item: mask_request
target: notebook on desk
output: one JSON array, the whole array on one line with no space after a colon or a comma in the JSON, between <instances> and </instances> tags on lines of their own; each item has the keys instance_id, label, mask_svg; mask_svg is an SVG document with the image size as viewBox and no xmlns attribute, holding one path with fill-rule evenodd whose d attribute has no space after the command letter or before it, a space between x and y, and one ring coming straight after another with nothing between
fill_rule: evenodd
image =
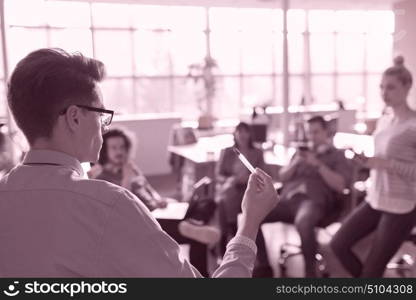
<instances>
[{"instance_id":1,"label":"notebook on desk","mask_svg":"<svg viewBox=\"0 0 416 300\"><path fill-rule=\"evenodd\" d=\"M211 179L205 176L193 185L193 193L188 202L168 201L167 208L159 208L152 211L152 215L157 219L181 220L187 217L201 217L203 220L203 216L198 215L199 212L198 209L211 210L209 209L213 209L207 205L203 206L197 204L207 204L207 201L201 202L205 200L200 194L201 192L206 195L208 191L208 186L212 183Z\"/></svg>"},{"instance_id":2,"label":"notebook on desk","mask_svg":"<svg viewBox=\"0 0 416 300\"><path fill-rule=\"evenodd\" d=\"M180 220L184 219L189 207L189 203L187 202L169 202L166 208L158 208L152 211L152 215L157 219L163 219Z\"/></svg>"}]
</instances>

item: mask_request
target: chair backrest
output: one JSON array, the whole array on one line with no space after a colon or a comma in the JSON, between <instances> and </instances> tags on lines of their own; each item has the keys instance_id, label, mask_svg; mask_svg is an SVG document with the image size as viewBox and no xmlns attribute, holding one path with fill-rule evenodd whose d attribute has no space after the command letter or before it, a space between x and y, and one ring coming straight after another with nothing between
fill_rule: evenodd
<instances>
[{"instance_id":1,"label":"chair backrest","mask_svg":"<svg viewBox=\"0 0 416 300\"><path fill-rule=\"evenodd\" d=\"M193 144L197 142L197 138L194 130L192 127L188 127L174 126L172 129L170 145L186 145Z\"/></svg>"}]
</instances>

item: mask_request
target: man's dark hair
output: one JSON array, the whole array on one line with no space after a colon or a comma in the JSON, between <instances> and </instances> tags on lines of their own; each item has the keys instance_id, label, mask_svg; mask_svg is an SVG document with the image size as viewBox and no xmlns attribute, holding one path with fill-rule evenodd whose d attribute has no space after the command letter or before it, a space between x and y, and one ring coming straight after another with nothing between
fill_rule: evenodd
<instances>
[{"instance_id":1,"label":"man's dark hair","mask_svg":"<svg viewBox=\"0 0 416 300\"><path fill-rule=\"evenodd\" d=\"M103 134L103 143L99 156L99 161L98 159L99 164L103 166L108 163L108 153L107 149L108 145L108 139L115 137L120 137L124 140L126 151L129 152L131 148L132 144L132 143L129 137L122 131L118 129L112 129Z\"/></svg>"},{"instance_id":2,"label":"man's dark hair","mask_svg":"<svg viewBox=\"0 0 416 300\"><path fill-rule=\"evenodd\" d=\"M315 116L306 121L308 122L306 123L310 124L313 123L320 124L322 128L326 130L327 128L328 130L328 122L321 116Z\"/></svg>"},{"instance_id":3,"label":"man's dark hair","mask_svg":"<svg viewBox=\"0 0 416 300\"><path fill-rule=\"evenodd\" d=\"M52 131L60 112L69 106L75 104L89 105L98 98L95 88L96 83L102 80L104 76L104 66L102 62L86 57L79 53L70 54L61 49L39 49L29 54L18 63L9 80L7 96L9 106L19 127L31 145L38 137L51 137Z\"/></svg>"}]
</instances>

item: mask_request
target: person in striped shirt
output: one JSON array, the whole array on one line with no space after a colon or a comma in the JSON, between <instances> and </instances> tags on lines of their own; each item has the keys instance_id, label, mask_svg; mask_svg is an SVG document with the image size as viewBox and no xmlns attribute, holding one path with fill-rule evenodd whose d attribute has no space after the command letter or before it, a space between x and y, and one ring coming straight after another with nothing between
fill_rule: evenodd
<instances>
[{"instance_id":1,"label":"person in striped shirt","mask_svg":"<svg viewBox=\"0 0 416 300\"><path fill-rule=\"evenodd\" d=\"M335 254L349 273L355 277L382 277L387 264L400 247L405 238L409 234L416 222L416 112L409 107L407 100L412 83L412 75L404 65L404 58L399 56L394 59L394 65L383 72L380 88L382 98L391 113L386 114L379 119L374 135L375 156L367 158L359 155L356 159L370 170L371 187L369 188L367 198L347 217L342 226L332 239L331 246ZM352 250L353 245L373 232L374 238L366 260L362 263Z\"/></svg>"}]
</instances>

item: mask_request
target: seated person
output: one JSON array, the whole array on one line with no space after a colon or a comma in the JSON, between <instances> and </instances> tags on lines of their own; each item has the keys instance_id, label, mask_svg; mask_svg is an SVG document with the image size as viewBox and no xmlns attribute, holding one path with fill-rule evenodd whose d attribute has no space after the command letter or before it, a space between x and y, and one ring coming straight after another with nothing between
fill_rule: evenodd
<instances>
[{"instance_id":1,"label":"seated person","mask_svg":"<svg viewBox=\"0 0 416 300\"><path fill-rule=\"evenodd\" d=\"M283 167L279 173L283 185L281 193L281 200L275 208L265 219L265 223L280 221L290 223L294 223L301 239L301 247L305 262L305 277L316 277L316 268L315 257L317 249L317 243L315 235L315 228L323 219L336 212L335 201L339 200L337 196L349 185L352 172L351 163L345 158L344 151L336 149L329 138L327 123L322 116L316 116L307 121L307 137L311 144L309 149L299 148L287 166ZM260 233L258 238L259 256L266 256L264 240Z\"/></svg>"},{"instance_id":2,"label":"seated person","mask_svg":"<svg viewBox=\"0 0 416 300\"><path fill-rule=\"evenodd\" d=\"M230 238L234 235L237 229L237 219L238 215L241 211L241 204L244 193L247 186L247 180L250 174L249 170L243 165L232 149L235 147L247 158L254 167L264 168L264 164L263 151L255 147L252 138L250 127L247 123L241 122L236 126L234 133L234 146L222 150L217 170L217 180L219 184L217 200L219 211L220 226L222 231L221 252L224 253L226 244ZM257 263L269 265L266 257L266 261ZM253 274L256 275L256 269Z\"/></svg>"},{"instance_id":3,"label":"seated person","mask_svg":"<svg viewBox=\"0 0 416 300\"><path fill-rule=\"evenodd\" d=\"M165 208L168 204L167 200L164 198L154 189L140 170L133 162L129 161L129 155L132 144L130 138L122 131L117 129L113 129L106 132L103 136L103 145L100 152L99 160L99 164L94 166L89 172L89 176L95 179L105 180L124 187L129 190L139 198L148 208L151 211L157 208ZM190 222L186 221L168 220L160 219L159 222L164 230L170 235L179 243L186 243L190 244L190 261L203 275L207 276L206 262L207 245L214 244L219 240L220 233L216 228L209 226L197 226Z\"/></svg>"}]
</instances>

